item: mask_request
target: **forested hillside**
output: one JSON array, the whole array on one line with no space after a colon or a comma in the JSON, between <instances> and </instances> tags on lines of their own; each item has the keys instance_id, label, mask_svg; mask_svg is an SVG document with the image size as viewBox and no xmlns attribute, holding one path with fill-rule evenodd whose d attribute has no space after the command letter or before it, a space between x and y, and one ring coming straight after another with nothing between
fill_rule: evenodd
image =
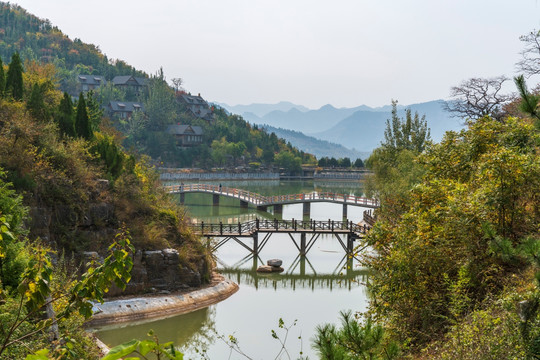
<instances>
[{"instance_id":1,"label":"forested hillside","mask_svg":"<svg viewBox=\"0 0 540 360\"><path fill-rule=\"evenodd\" d=\"M12 4L0 2L0 58L9 59L17 51L23 64L35 62L55 65L55 78L50 81L75 98L81 90L78 75L93 75L103 77L106 82L88 93L87 99L97 117L104 116L110 118L109 123L122 134L124 146L133 152L150 155L156 164L173 167L232 167L255 168L277 166L292 172L298 171L298 164L315 162L315 158L298 150L285 141L256 127L252 127L240 117L214 109L213 116L214 121L202 121L179 101L180 94L185 93L179 86L170 87L161 68L152 77L120 60L108 59L96 46L84 43L77 39L72 40L47 20L41 19ZM168 130L168 126L177 124L201 126L203 133L203 141L188 147L179 146L173 135ZM145 110L138 114L120 116L110 112L108 107L111 101L135 103ZM116 86L112 81L116 76L130 75L144 83L136 90L128 86ZM286 152L286 161L273 155Z\"/></svg>"},{"instance_id":2,"label":"forested hillside","mask_svg":"<svg viewBox=\"0 0 540 360\"><path fill-rule=\"evenodd\" d=\"M101 300L106 293L118 294L122 288L128 293L150 292L159 282L149 283L147 278L154 275L141 272L144 251L170 249L178 255L174 286L199 286L209 280L212 262L206 250L188 228L184 213L161 188L158 178L145 157L136 157L126 153L118 143L116 130L102 121L91 100L81 95L75 103L55 86L57 75L55 66L27 60L24 64L15 52L6 66L0 64L0 358L24 359L25 355L43 347L61 355L68 345L76 358L90 358L95 349L81 326L84 318L91 315L89 300ZM40 330L50 327L54 311L59 315L52 345L48 333ZM44 320L42 308L50 304L49 320ZM139 263L135 261L136 271L130 272L138 252ZM87 262L101 258L101 263Z\"/></svg>"},{"instance_id":3,"label":"forested hillside","mask_svg":"<svg viewBox=\"0 0 540 360\"><path fill-rule=\"evenodd\" d=\"M110 79L117 75L129 75L146 76L145 72L138 71L123 61L110 59L99 51L99 47L84 43L78 39L72 40L47 20L28 13L26 10L14 4L0 2L0 56L4 59L10 59L15 52L19 53L23 62L36 60L42 62L53 63L58 70L57 76L63 79L69 76L69 72L89 74L101 74Z\"/></svg>"}]
</instances>

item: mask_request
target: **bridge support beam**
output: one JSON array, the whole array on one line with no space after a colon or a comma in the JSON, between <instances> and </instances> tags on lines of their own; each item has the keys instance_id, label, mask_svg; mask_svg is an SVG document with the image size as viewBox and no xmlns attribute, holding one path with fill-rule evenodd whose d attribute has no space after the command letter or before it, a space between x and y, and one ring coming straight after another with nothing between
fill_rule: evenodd
<instances>
[{"instance_id":1,"label":"bridge support beam","mask_svg":"<svg viewBox=\"0 0 540 360\"><path fill-rule=\"evenodd\" d=\"M311 203L309 202L304 202L303 205L303 216L306 217L310 217L310 207Z\"/></svg>"},{"instance_id":2,"label":"bridge support beam","mask_svg":"<svg viewBox=\"0 0 540 360\"><path fill-rule=\"evenodd\" d=\"M344 221L346 218L347 220L348 215L347 212L348 208L347 210L347 205L345 202L343 205L343 209L342 213Z\"/></svg>"},{"instance_id":3,"label":"bridge support beam","mask_svg":"<svg viewBox=\"0 0 540 360\"><path fill-rule=\"evenodd\" d=\"M257 206L257 210L267 212L268 208L267 206Z\"/></svg>"},{"instance_id":4,"label":"bridge support beam","mask_svg":"<svg viewBox=\"0 0 540 360\"><path fill-rule=\"evenodd\" d=\"M185 193L180 193L180 202L183 206L185 202Z\"/></svg>"},{"instance_id":5,"label":"bridge support beam","mask_svg":"<svg viewBox=\"0 0 540 360\"><path fill-rule=\"evenodd\" d=\"M219 194L213 194L213 206L219 206L219 198L220 198Z\"/></svg>"},{"instance_id":6,"label":"bridge support beam","mask_svg":"<svg viewBox=\"0 0 540 360\"><path fill-rule=\"evenodd\" d=\"M274 214L277 215L282 216L283 212L283 205L281 204L277 204L273 205Z\"/></svg>"},{"instance_id":7,"label":"bridge support beam","mask_svg":"<svg viewBox=\"0 0 540 360\"><path fill-rule=\"evenodd\" d=\"M306 254L306 233L302 232L301 234L300 245L300 254L301 256L305 256Z\"/></svg>"},{"instance_id":8,"label":"bridge support beam","mask_svg":"<svg viewBox=\"0 0 540 360\"><path fill-rule=\"evenodd\" d=\"M246 209L248 208L248 202L241 200L240 201L240 207Z\"/></svg>"}]
</instances>

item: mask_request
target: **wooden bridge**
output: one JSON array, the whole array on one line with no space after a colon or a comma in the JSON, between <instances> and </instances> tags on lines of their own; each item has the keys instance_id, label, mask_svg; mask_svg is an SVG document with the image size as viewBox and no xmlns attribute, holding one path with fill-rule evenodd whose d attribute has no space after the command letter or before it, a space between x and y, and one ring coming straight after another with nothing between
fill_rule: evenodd
<instances>
[{"instance_id":1,"label":"wooden bridge","mask_svg":"<svg viewBox=\"0 0 540 360\"><path fill-rule=\"evenodd\" d=\"M263 249L273 234L278 233L287 234L291 239L301 255L306 255L313 246L320 235L325 234L334 236L347 254L352 254L354 250L354 241L364 236L369 229L368 226L355 224L351 221L336 221L330 220L326 221L306 220L280 220L257 219L238 224L209 223L192 224L192 230L199 235L209 238L219 237L221 239L211 247L213 252L231 239L235 241L252 253L257 254ZM253 247L241 240L244 238L253 238ZM292 234L300 234L300 240L298 243ZM259 234L264 234L260 240L259 239Z\"/></svg>"},{"instance_id":2,"label":"wooden bridge","mask_svg":"<svg viewBox=\"0 0 540 360\"><path fill-rule=\"evenodd\" d=\"M245 190L209 184L185 184L181 185L164 186L169 193L180 194L180 202L184 204L184 195L187 193L207 193L213 195L213 204L218 207L220 195L222 196L239 199L241 207L246 207L250 204L254 206L259 210L268 211L268 207L273 207L274 214L282 214L283 205L301 203L303 204L303 215L309 217L310 213L310 204L316 202L326 202L339 204L343 204L343 217L347 219L347 206L349 205L370 208L375 208L379 207L379 202L375 199L373 199L351 195L328 192L317 192L294 194L270 196L266 196L253 192Z\"/></svg>"}]
</instances>

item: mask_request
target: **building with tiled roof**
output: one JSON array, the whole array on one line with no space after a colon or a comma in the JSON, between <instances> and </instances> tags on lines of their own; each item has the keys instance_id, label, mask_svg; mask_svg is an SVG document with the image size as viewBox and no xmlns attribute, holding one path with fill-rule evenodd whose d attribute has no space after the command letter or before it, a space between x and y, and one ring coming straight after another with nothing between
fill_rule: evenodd
<instances>
[{"instance_id":1,"label":"building with tiled roof","mask_svg":"<svg viewBox=\"0 0 540 360\"><path fill-rule=\"evenodd\" d=\"M206 101L199 94L196 96L183 92L177 93L177 99L180 103L184 104L188 111L193 115L197 117L211 122L214 118L213 112Z\"/></svg>"},{"instance_id":2,"label":"building with tiled roof","mask_svg":"<svg viewBox=\"0 0 540 360\"><path fill-rule=\"evenodd\" d=\"M169 125L167 128L167 132L175 137L176 141L176 145L183 148L195 146L202 144L203 140L203 131L200 126L184 125Z\"/></svg>"},{"instance_id":3,"label":"building with tiled roof","mask_svg":"<svg viewBox=\"0 0 540 360\"><path fill-rule=\"evenodd\" d=\"M143 104L138 102L116 101L110 101L106 107L108 112L111 117L117 117L125 119L131 117L132 113L136 111L140 111L144 112L145 110Z\"/></svg>"}]
</instances>

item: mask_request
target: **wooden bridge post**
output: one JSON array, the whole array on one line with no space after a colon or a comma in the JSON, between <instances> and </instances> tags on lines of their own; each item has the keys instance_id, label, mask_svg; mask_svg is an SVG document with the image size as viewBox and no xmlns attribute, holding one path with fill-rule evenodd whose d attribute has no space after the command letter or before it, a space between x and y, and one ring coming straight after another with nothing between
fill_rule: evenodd
<instances>
[{"instance_id":1,"label":"wooden bridge post","mask_svg":"<svg viewBox=\"0 0 540 360\"><path fill-rule=\"evenodd\" d=\"M181 192L183 193L180 193L180 203L183 205L185 202L185 193Z\"/></svg>"},{"instance_id":2,"label":"wooden bridge post","mask_svg":"<svg viewBox=\"0 0 540 360\"><path fill-rule=\"evenodd\" d=\"M219 206L219 198L220 198L219 194L213 194L213 206Z\"/></svg>"},{"instance_id":3,"label":"wooden bridge post","mask_svg":"<svg viewBox=\"0 0 540 360\"><path fill-rule=\"evenodd\" d=\"M256 256L258 253L259 248L258 241L258 232L254 232L253 237L253 253L255 256L254 256L256 259Z\"/></svg>"},{"instance_id":4,"label":"wooden bridge post","mask_svg":"<svg viewBox=\"0 0 540 360\"><path fill-rule=\"evenodd\" d=\"M347 210L347 205L345 202L343 205L343 209L342 213L344 221L346 221L346 220L348 216L347 212L348 208Z\"/></svg>"},{"instance_id":5,"label":"wooden bridge post","mask_svg":"<svg viewBox=\"0 0 540 360\"><path fill-rule=\"evenodd\" d=\"M300 254L301 256L305 256L306 254L306 233L304 232L301 233L300 246Z\"/></svg>"},{"instance_id":6,"label":"wooden bridge post","mask_svg":"<svg viewBox=\"0 0 540 360\"><path fill-rule=\"evenodd\" d=\"M347 252L349 255L353 253L354 249L354 245L353 243L354 239L351 232L347 236Z\"/></svg>"}]
</instances>

